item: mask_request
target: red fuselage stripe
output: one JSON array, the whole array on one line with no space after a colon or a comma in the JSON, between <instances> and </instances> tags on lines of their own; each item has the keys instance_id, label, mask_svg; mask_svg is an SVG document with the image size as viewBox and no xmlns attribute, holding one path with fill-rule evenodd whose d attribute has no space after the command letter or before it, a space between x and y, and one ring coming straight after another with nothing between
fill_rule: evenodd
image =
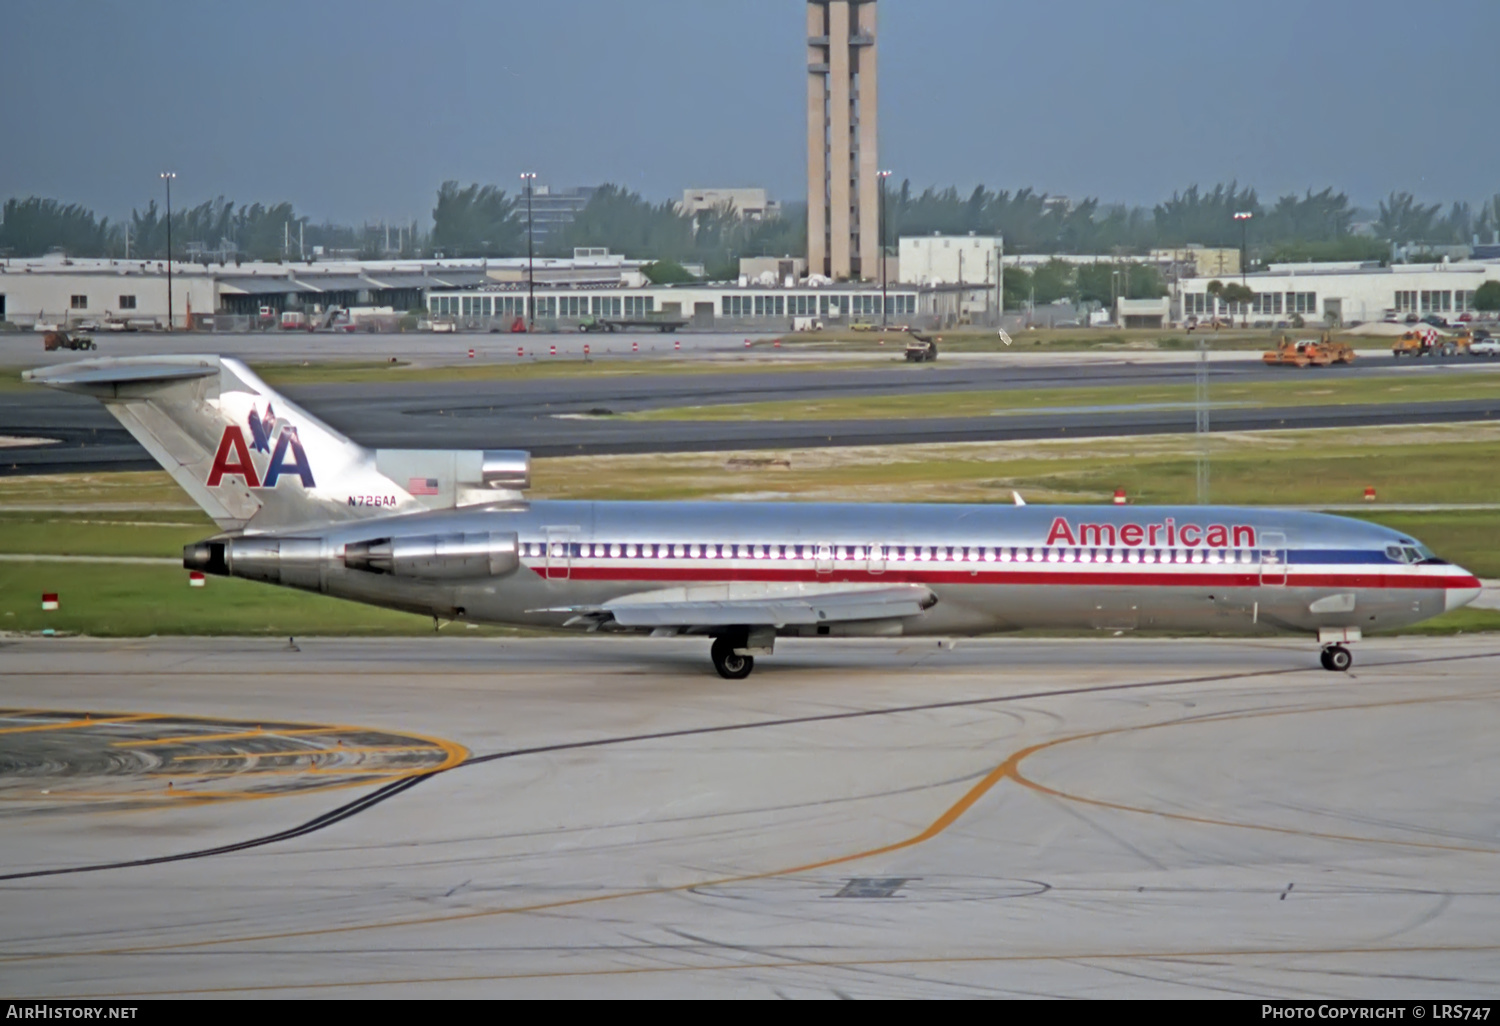
<instances>
[{"instance_id":1,"label":"red fuselage stripe","mask_svg":"<svg viewBox=\"0 0 1500 1026\"><path fill-rule=\"evenodd\" d=\"M561 577L565 574L575 580L638 582L681 581L863 583L881 582L930 584L1191 587L1240 588L1283 585L1282 575L1251 571L1184 573L1176 571L952 570L888 570L882 573L847 570L820 573L810 569L780 568L638 567L560 566L548 568L539 564L529 567L541 576ZM1283 580L1288 587L1343 587L1361 589L1475 589L1483 587L1477 578L1469 576L1327 573L1292 573Z\"/></svg>"}]
</instances>

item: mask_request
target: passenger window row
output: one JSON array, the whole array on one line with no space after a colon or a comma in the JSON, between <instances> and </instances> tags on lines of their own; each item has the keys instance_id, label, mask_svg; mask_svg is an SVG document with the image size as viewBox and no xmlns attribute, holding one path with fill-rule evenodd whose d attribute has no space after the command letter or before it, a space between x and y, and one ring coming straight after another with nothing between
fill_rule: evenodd
<instances>
[{"instance_id":1,"label":"passenger window row","mask_svg":"<svg viewBox=\"0 0 1500 1026\"><path fill-rule=\"evenodd\" d=\"M946 563L1183 564L1252 564L1261 560L1259 549L1151 549L1028 547L834 545L611 543L549 543L527 542L521 544L522 558L662 560L794 560L824 562Z\"/></svg>"}]
</instances>

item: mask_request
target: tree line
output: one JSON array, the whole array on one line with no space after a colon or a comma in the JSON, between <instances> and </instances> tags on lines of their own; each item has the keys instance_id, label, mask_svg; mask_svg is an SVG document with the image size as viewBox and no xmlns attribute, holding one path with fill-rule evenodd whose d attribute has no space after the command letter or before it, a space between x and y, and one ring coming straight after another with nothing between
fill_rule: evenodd
<instances>
[{"instance_id":1,"label":"tree line","mask_svg":"<svg viewBox=\"0 0 1500 1026\"><path fill-rule=\"evenodd\" d=\"M672 201L653 203L634 192L609 183L597 189L571 223L536 246L542 256L569 256L576 247L607 247L613 252L673 264L701 264L714 277L737 274L738 257L801 254L805 248L805 209L794 205L780 218L750 222L726 207L689 216ZM524 192L511 196L495 185L443 183L433 210L432 249L451 257L512 257L526 255L528 243Z\"/></svg>"},{"instance_id":2,"label":"tree line","mask_svg":"<svg viewBox=\"0 0 1500 1026\"><path fill-rule=\"evenodd\" d=\"M289 202L239 205L221 197L171 213L172 258L181 260L201 251L203 260L219 262L293 260L314 252L315 247L353 252L369 259L386 254L388 234L390 250L410 256L420 255L426 238L416 236L413 225L392 226L376 225L351 226L312 222ZM101 217L78 204L65 204L47 197L9 198L0 209L0 256L33 257L56 251L75 257L102 257L159 260L167 256L168 221L164 211L153 201L120 222Z\"/></svg>"},{"instance_id":3,"label":"tree line","mask_svg":"<svg viewBox=\"0 0 1500 1026\"><path fill-rule=\"evenodd\" d=\"M916 193L908 180L885 194L885 239L936 233L1002 235L1008 253L1104 253L1124 256L1191 244L1238 248L1243 235L1235 213L1252 214L1243 236L1254 256L1273 260L1378 259L1388 256L1391 244L1416 247L1464 242L1500 230L1500 194L1479 205L1424 203L1408 192L1394 192L1379 203L1365 232L1355 232L1358 214L1345 193L1329 188L1262 201L1256 191L1233 182L1204 189L1194 185L1149 208L1105 204L1093 197L1074 202L1029 188L1010 190L931 188ZM173 257L183 258L188 247L255 260L296 259L318 246L371 257L392 252L407 256L516 257L527 249L524 197L491 184L448 182L439 188L430 226L404 225L387 240L384 226L315 224L288 202L237 205L221 197L172 213ZM539 255L563 256L580 246L605 246L615 252L670 263L702 264L714 277L734 272L739 257L796 255L806 252L805 206L788 203L782 217L750 222L727 208L689 216L672 201L654 203L619 185L601 186L569 226L547 236ZM9 198L0 211L0 255L37 256L60 248L69 255L160 258L166 255L166 218L154 201L117 223L82 206L47 198Z\"/></svg>"}]
</instances>

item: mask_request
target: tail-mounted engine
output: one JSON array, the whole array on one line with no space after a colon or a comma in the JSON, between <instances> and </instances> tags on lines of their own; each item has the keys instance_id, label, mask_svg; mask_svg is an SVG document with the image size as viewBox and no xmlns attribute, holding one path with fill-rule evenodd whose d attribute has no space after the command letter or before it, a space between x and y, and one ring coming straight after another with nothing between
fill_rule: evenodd
<instances>
[{"instance_id":1,"label":"tail-mounted engine","mask_svg":"<svg viewBox=\"0 0 1500 1026\"><path fill-rule=\"evenodd\" d=\"M483 532L383 538L345 545L344 564L350 570L401 577L434 580L450 580L505 576L519 568L517 537L514 533Z\"/></svg>"},{"instance_id":2,"label":"tail-mounted engine","mask_svg":"<svg viewBox=\"0 0 1500 1026\"><path fill-rule=\"evenodd\" d=\"M420 580L445 581L505 576L519 569L518 541L515 533L477 532L389 537L351 543L343 547L342 565L350 571ZM339 569L339 548L320 537L252 536L188 545L184 551L184 567L209 574L238 577L313 590L325 590L328 571Z\"/></svg>"}]
</instances>

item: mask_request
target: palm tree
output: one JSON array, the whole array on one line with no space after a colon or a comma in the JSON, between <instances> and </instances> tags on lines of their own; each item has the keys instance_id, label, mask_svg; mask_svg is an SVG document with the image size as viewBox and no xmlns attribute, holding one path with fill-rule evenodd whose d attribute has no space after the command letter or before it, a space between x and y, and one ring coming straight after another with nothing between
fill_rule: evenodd
<instances>
[{"instance_id":1,"label":"palm tree","mask_svg":"<svg viewBox=\"0 0 1500 1026\"><path fill-rule=\"evenodd\" d=\"M1217 325L1218 309L1218 303L1221 299L1222 294L1225 286L1222 281L1216 279L1209 282L1205 289L1208 295L1214 299L1215 303L1213 314L1213 322Z\"/></svg>"}]
</instances>

